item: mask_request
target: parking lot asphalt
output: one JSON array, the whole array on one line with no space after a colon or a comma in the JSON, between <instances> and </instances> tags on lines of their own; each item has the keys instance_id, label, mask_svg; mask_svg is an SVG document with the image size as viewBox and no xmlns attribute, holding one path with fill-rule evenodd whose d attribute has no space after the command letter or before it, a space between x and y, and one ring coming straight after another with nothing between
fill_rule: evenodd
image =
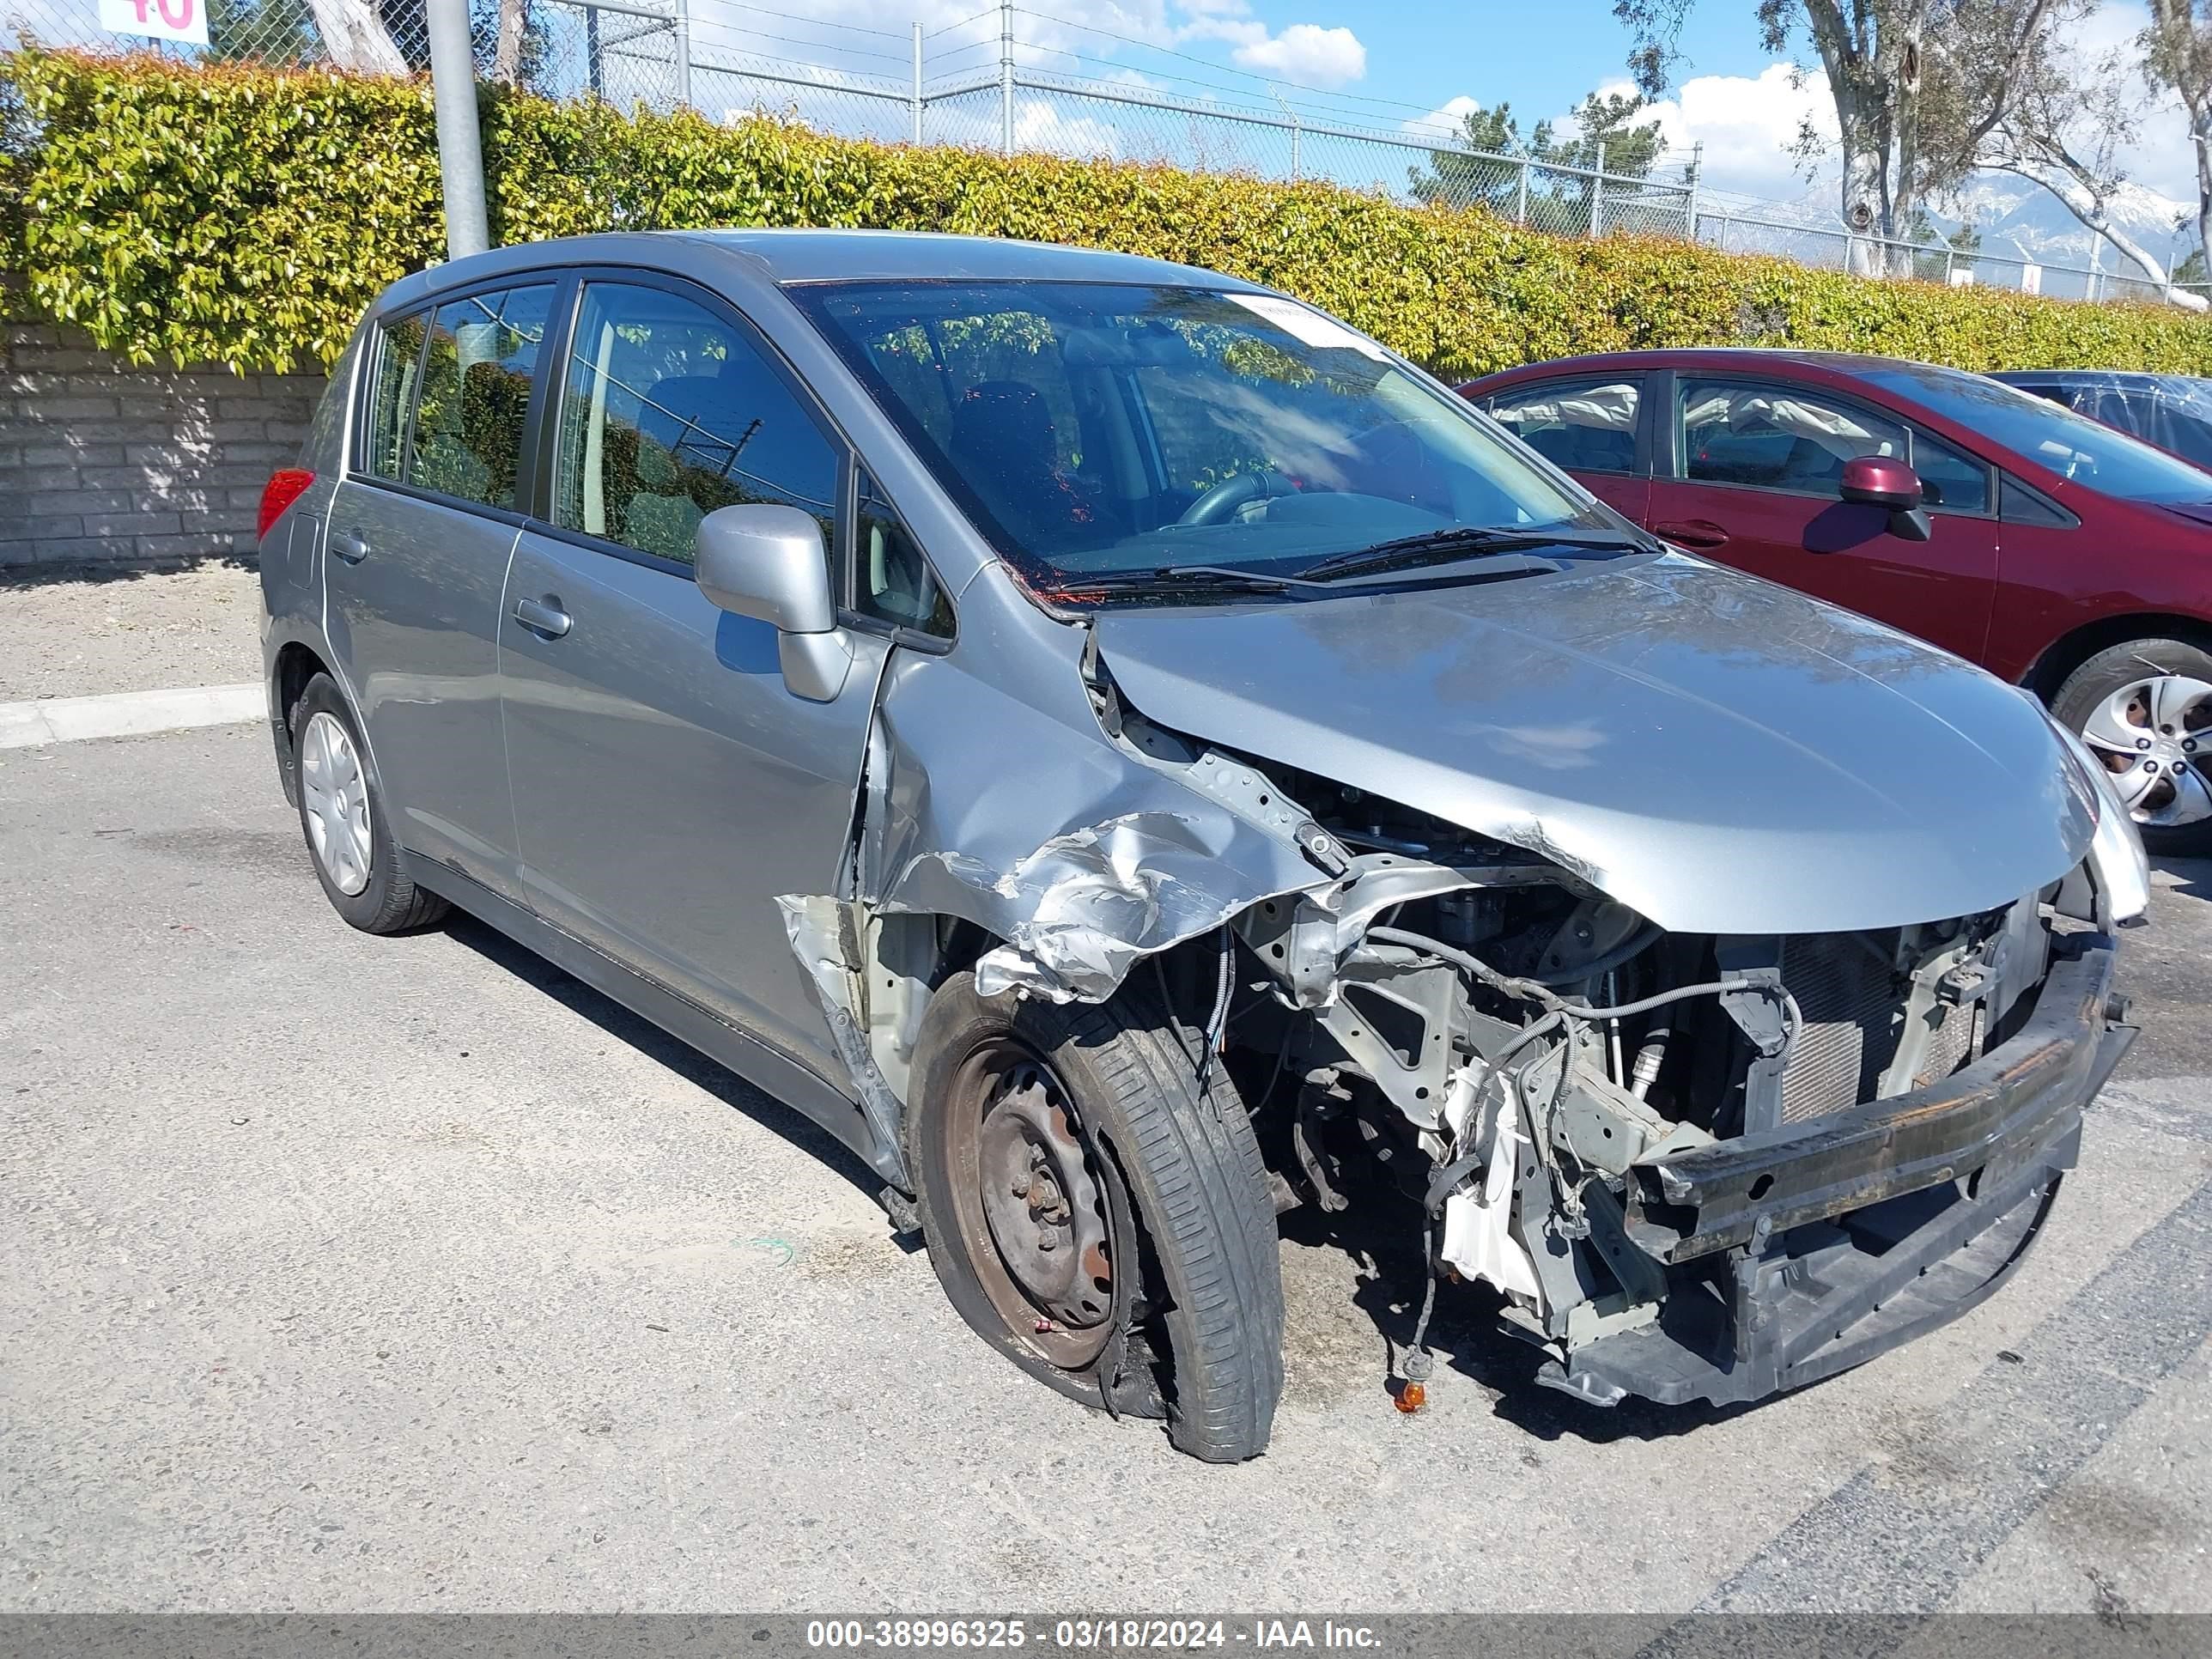
<instances>
[{"instance_id":1,"label":"parking lot asphalt","mask_svg":"<svg viewBox=\"0 0 2212 1659\"><path fill-rule=\"evenodd\" d=\"M2212 865L2169 865L2124 970L2146 1030L2118 1080L2087 1115L2082 1155L2042 1242L2007 1289L1943 1332L1831 1382L1744 1411L1595 1410L1534 1388L1527 1352L1443 1309L1432 1408L1407 1419L1384 1395L1384 1330L1402 1336L1413 1284L1386 1251L1378 1268L1295 1215L1286 1221L1289 1389L1266 1457L1224 1469L1174 1455L1156 1425L1093 1417L1025 1379L960 1325L921 1256L892 1239L862 1170L792 1113L471 921L389 941L346 929L319 894L257 726L0 752L0 1608L10 1610L672 1610L1800 1609L2212 1611Z\"/></svg>"}]
</instances>

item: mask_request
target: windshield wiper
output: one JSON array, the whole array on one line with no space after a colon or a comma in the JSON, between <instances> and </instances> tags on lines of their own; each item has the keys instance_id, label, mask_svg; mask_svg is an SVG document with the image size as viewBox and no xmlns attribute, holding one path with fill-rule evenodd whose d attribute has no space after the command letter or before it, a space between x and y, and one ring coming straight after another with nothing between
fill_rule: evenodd
<instances>
[{"instance_id":1,"label":"windshield wiper","mask_svg":"<svg viewBox=\"0 0 2212 1659\"><path fill-rule=\"evenodd\" d=\"M1093 592L1113 592L1171 589L1206 589L1281 593L1294 586L1306 586L1302 579L1228 567L1201 565L1175 565L1151 568L1065 574L1058 593L1067 598Z\"/></svg>"},{"instance_id":2,"label":"windshield wiper","mask_svg":"<svg viewBox=\"0 0 2212 1659\"><path fill-rule=\"evenodd\" d=\"M1301 580L1329 581L1419 565L1466 551L1499 556L1482 562L1486 571L1501 575L1555 574L1565 568L1553 561L1535 557L1511 558L1516 550L1551 546L1601 550L1639 550L1644 544L1626 537L1589 532L1526 531L1462 526L1396 538L1322 559L1298 572Z\"/></svg>"}]
</instances>

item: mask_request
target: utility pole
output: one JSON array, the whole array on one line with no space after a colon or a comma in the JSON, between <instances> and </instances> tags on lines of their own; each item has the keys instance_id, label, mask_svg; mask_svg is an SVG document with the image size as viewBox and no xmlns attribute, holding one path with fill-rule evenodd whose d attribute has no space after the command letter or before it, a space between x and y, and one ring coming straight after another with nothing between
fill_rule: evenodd
<instances>
[{"instance_id":1,"label":"utility pole","mask_svg":"<svg viewBox=\"0 0 2212 1659\"><path fill-rule=\"evenodd\" d=\"M1603 186L1605 177L1606 147L1604 139L1597 140L1595 156L1595 174L1592 185L1589 234L1593 240L1603 235Z\"/></svg>"},{"instance_id":2,"label":"utility pole","mask_svg":"<svg viewBox=\"0 0 2212 1659\"><path fill-rule=\"evenodd\" d=\"M691 105L690 61L691 53L689 0L674 0L673 28L674 65L677 103L679 107L688 107Z\"/></svg>"},{"instance_id":3,"label":"utility pole","mask_svg":"<svg viewBox=\"0 0 2212 1659\"><path fill-rule=\"evenodd\" d=\"M448 257L455 259L487 250L489 244L484 192L475 70L471 39L468 0L427 0L426 7Z\"/></svg>"},{"instance_id":4,"label":"utility pole","mask_svg":"<svg viewBox=\"0 0 2212 1659\"><path fill-rule=\"evenodd\" d=\"M1000 144L1002 155L1012 156L1014 147L1014 93L1013 28L1014 7L1012 0L1001 0L1000 8Z\"/></svg>"},{"instance_id":5,"label":"utility pole","mask_svg":"<svg viewBox=\"0 0 2212 1659\"><path fill-rule=\"evenodd\" d=\"M1693 143L1686 205L1687 240L1693 244L1698 240L1698 222L1702 176L1703 140Z\"/></svg>"}]
</instances>

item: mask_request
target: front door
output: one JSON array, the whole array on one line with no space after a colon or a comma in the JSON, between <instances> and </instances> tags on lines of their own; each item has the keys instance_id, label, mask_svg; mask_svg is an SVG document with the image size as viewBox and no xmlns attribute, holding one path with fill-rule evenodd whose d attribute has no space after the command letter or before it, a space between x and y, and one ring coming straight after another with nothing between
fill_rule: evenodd
<instances>
[{"instance_id":1,"label":"front door","mask_svg":"<svg viewBox=\"0 0 2212 1659\"><path fill-rule=\"evenodd\" d=\"M332 498L325 564L328 631L340 676L365 728L393 835L404 847L460 868L498 892L518 895L498 691L497 630L507 564L522 523L516 498L538 355L556 290L548 284L477 293L383 325L374 346L366 417L353 467Z\"/></svg>"},{"instance_id":2,"label":"front door","mask_svg":"<svg viewBox=\"0 0 2212 1659\"><path fill-rule=\"evenodd\" d=\"M1996 583L1998 541L1991 469L1954 446L1856 399L1788 382L1684 376L1676 381L1671 465L1653 479L1647 522L1656 534L1712 558L1854 610L1978 661L1986 644ZM1891 533L1887 512L1839 500L1844 462L1869 455L1905 458L1920 475L1933 529L1930 540L1915 543Z\"/></svg>"},{"instance_id":3,"label":"front door","mask_svg":"<svg viewBox=\"0 0 2212 1659\"><path fill-rule=\"evenodd\" d=\"M818 517L835 550L846 456L749 327L703 295L640 283L586 283L566 354L548 502L516 550L500 626L508 771L529 902L550 921L835 1079L841 1074L817 994L789 947L777 897L835 891L843 864L884 642L855 632L858 661L832 702L807 702L785 687L774 628L714 608L691 580L694 541L705 512L744 501L793 504Z\"/></svg>"}]
</instances>

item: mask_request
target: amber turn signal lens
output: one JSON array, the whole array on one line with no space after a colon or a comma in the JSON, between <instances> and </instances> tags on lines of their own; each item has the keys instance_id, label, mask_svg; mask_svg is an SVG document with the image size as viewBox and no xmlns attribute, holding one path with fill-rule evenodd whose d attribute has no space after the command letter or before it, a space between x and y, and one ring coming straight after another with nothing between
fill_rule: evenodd
<instances>
[{"instance_id":1,"label":"amber turn signal lens","mask_svg":"<svg viewBox=\"0 0 2212 1659\"><path fill-rule=\"evenodd\" d=\"M1396 1408L1401 1413L1411 1414L1421 1411L1425 1404L1425 1386L1419 1382L1409 1382L1403 1384L1395 1399Z\"/></svg>"}]
</instances>

